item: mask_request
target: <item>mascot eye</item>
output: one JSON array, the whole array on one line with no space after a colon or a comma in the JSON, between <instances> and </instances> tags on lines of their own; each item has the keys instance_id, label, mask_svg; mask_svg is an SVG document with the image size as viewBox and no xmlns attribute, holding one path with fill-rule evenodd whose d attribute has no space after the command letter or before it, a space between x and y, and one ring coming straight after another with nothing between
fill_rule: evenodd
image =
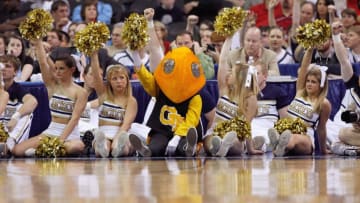
<instances>
[{"instance_id":1,"label":"mascot eye","mask_svg":"<svg viewBox=\"0 0 360 203\"><path fill-rule=\"evenodd\" d=\"M172 59L168 59L164 64L164 72L167 74L171 74L169 73L173 72L175 65L175 61Z\"/></svg>"},{"instance_id":2,"label":"mascot eye","mask_svg":"<svg viewBox=\"0 0 360 203\"><path fill-rule=\"evenodd\" d=\"M197 78L200 77L200 69L199 64L195 63L193 63L191 64L191 68L192 74L195 75L193 76Z\"/></svg>"}]
</instances>

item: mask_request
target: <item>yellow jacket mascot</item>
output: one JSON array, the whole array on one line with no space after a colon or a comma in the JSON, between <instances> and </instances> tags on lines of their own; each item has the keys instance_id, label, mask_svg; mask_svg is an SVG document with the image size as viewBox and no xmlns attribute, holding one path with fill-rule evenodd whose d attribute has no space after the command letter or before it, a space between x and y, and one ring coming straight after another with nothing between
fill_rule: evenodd
<instances>
[{"instance_id":1,"label":"yellow jacket mascot","mask_svg":"<svg viewBox=\"0 0 360 203\"><path fill-rule=\"evenodd\" d=\"M202 107L202 99L198 93L204 86L206 81L204 73L199 60L189 48L181 47L173 50L166 54L157 67L152 75L141 63L137 52L132 53L135 63L135 70L142 85L148 94L156 98L156 102L147 124L151 129L149 135L148 144L144 143L137 135L131 134L129 138L132 145L139 154L143 156L152 156L156 157L165 155L172 156L194 156L196 149L198 135L202 135L202 129L200 123L200 119Z\"/></svg>"}]
</instances>

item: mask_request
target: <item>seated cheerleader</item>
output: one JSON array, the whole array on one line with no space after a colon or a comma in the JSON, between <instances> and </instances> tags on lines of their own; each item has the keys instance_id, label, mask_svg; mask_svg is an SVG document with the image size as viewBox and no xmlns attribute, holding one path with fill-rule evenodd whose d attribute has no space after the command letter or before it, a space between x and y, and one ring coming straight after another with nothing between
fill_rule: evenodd
<instances>
[{"instance_id":1,"label":"seated cheerleader","mask_svg":"<svg viewBox=\"0 0 360 203\"><path fill-rule=\"evenodd\" d=\"M288 116L294 118L299 118L303 120L307 126L307 131L305 135L301 134L293 134L288 130L284 131L280 136L274 128L269 129L268 135L271 143L274 149L273 153L275 156L294 155L311 155L314 151L314 133L316 129L320 146L320 151L323 155L329 153L326 147L326 124L329 118L331 110L331 105L326 97L328 88L328 82L326 74L326 67L310 64L313 49L309 48L305 53L301 66L298 73L298 78L296 86L297 91L294 99L290 104L288 108Z\"/></svg>"},{"instance_id":2,"label":"seated cheerleader","mask_svg":"<svg viewBox=\"0 0 360 203\"><path fill-rule=\"evenodd\" d=\"M35 45L37 58L38 58L43 80L45 84L48 93L50 110L51 112L51 122L48 128L43 132L41 134L24 141L16 145L13 150L13 154L16 156L34 156L35 151L39 144L41 139L46 136L54 136L59 137L60 140L64 142L66 153L68 155L74 155L79 154L84 150L84 145L80 138L80 134L77 126L80 116L85 108L87 97L86 90L73 82L72 76L75 69L75 64L74 60L70 55L56 60L54 65L50 60L47 59L43 45L41 40L34 40L33 42Z\"/></svg>"},{"instance_id":3,"label":"seated cheerleader","mask_svg":"<svg viewBox=\"0 0 360 203\"><path fill-rule=\"evenodd\" d=\"M100 72L101 69L99 64L98 53L94 52L91 57L92 65L92 71L94 79L94 87L98 96L99 108L99 129L95 133L95 140L94 147L96 155L104 158L109 156L111 151L112 157L127 156L132 155L133 151L130 147L128 131L131 125L135 120L137 112L137 101L132 95L132 89L127 69L121 65L112 65L106 68L106 79L107 81L104 85Z\"/></svg>"},{"instance_id":4,"label":"seated cheerleader","mask_svg":"<svg viewBox=\"0 0 360 203\"><path fill-rule=\"evenodd\" d=\"M226 156L238 156L243 154L244 150L243 145L244 135L237 134L235 131L226 132L224 136L222 137L214 135L214 130L217 124L224 121L228 121L236 117L241 117L250 124L252 120L256 115L257 109L257 103L258 85L255 77L256 71L252 66L251 68L247 65L238 63L230 67L227 62L227 58L231 43L231 38L227 38L223 46L220 56L218 75L218 82L220 97L216 109L215 116L215 120L212 127L206 132L205 139L205 149L210 155L223 157ZM245 139L246 141L247 152L252 155L257 154L262 154L262 151L254 149L251 139L251 135Z\"/></svg>"},{"instance_id":5,"label":"seated cheerleader","mask_svg":"<svg viewBox=\"0 0 360 203\"><path fill-rule=\"evenodd\" d=\"M252 120L251 125L252 136L254 141L262 139L266 145L262 147L260 145L259 147L253 146L256 148L261 148L265 152L272 151L270 145L270 141L267 135L268 130L273 127L275 123L279 118L283 118L287 116L287 108L290 102L288 101L286 92L279 86L272 85L274 86L267 85L268 70L266 66L262 63L258 63L254 66L257 68L257 81L259 86L260 92L257 97L258 101L258 109L256 117ZM257 141L261 144L262 142Z\"/></svg>"},{"instance_id":6,"label":"seated cheerleader","mask_svg":"<svg viewBox=\"0 0 360 203\"><path fill-rule=\"evenodd\" d=\"M86 105L86 107L80 118L79 122L79 126L80 134L82 135L87 131L92 131L98 128L98 102L97 97L95 93L94 86L94 75L92 69L90 65L87 65L84 69L83 73L82 73L84 80L84 89L86 90L88 97L88 101ZM102 71L100 71L100 78L102 75Z\"/></svg>"}]
</instances>

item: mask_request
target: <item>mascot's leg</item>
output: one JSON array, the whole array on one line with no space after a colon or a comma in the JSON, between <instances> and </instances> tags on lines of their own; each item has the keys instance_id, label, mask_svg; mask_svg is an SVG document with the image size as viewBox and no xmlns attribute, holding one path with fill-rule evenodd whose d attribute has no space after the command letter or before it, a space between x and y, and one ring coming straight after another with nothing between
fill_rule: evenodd
<instances>
[{"instance_id":1,"label":"mascot's leg","mask_svg":"<svg viewBox=\"0 0 360 203\"><path fill-rule=\"evenodd\" d=\"M238 138L236 132L232 131L231 131L227 133L226 133L222 140L219 151L216 154L216 156L225 157L227 154L229 150L233 145Z\"/></svg>"},{"instance_id":2,"label":"mascot's leg","mask_svg":"<svg viewBox=\"0 0 360 203\"><path fill-rule=\"evenodd\" d=\"M186 144L185 153L187 157L191 157L195 155L198 138L197 131L195 128L189 128L186 138L187 143Z\"/></svg>"},{"instance_id":3,"label":"mascot's leg","mask_svg":"<svg viewBox=\"0 0 360 203\"><path fill-rule=\"evenodd\" d=\"M152 154L151 151L148 146L146 146L144 142L136 135L135 134L131 134L130 133L129 138L131 144L134 148L141 156L146 157L151 157Z\"/></svg>"}]
</instances>

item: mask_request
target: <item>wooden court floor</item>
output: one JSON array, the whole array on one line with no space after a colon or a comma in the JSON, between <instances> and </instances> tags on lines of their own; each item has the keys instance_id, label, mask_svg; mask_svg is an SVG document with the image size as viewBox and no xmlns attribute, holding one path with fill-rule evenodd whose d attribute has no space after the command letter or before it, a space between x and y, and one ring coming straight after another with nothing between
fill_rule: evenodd
<instances>
[{"instance_id":1,"label":"wooden court floor","mask_svg":"<svg viewBox=\"0 0 360 203\"><path fill-rule=\"evenodd\" d=\"M192 159L180 158L175 159L166 158L152 159L134 158L112 159L87 158L47 159L6 159L0 160L0 202L23 202L27 203L38 202L59 202L63 203L72 202L102 202L149 203L164 203L175 202L194 203L207 202L211 203L244 202L297 202L302 203L335 202L360 202L360 159L352 157L325 156L321 157L273 158L271 154L262 156L230 158L196 158Z\"/></svg>"}]
</instances>

